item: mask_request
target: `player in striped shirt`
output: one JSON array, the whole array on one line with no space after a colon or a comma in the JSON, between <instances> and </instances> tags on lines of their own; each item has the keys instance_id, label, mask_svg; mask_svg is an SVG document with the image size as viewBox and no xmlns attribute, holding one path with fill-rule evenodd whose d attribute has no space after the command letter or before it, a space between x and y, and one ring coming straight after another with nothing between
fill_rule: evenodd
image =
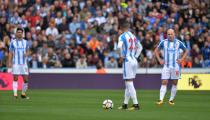
<instances>
[{"instance_id":1,"label":"player in striped shirt","mask_svg":"<svg viewBox=\"0 0 210 120\"><path fill-rule=\"evenodd\" d=\"M157 48L155 50L155 54L160 64L163 65L162 74L161 73L162 84L160 90L160 98L158 102L155 104L163 104L163 100L167 89L168 80L172 80L172 82L171 95L169 100L169 104L174 105L174 104L173 100L176 94L177 89L177 85L178 79L180 79L181 72L180 69L181 69L179 64L184 60L188 53L188 50L183 43L175 38L175 33L173 29L170 29L167 31L168 39L161 41ZM160 49L163 49L164 51L164 60L161 59L159 55ZM180 57L180 50L181 48L184 52L181 58Z\"/></svg>"},{"instance_id":2,"label":"player in striped shirt","mask_svg":"<svg viewBox=\"0 0 210 120\"><path fill-rule=\"evenodd\" d=\"M123 33L119 38L118 41L118 47L121 51L121 55L120 56L124 59L123 62L123 78L125 81L125 96L123 105L120 107L119 108L119 109L138 110L139 108L138 102L137 100L136 91L133 84L133 80L134 80L136 76L136 72L138 65L137 59L140 54L142 50L142 45L141 45L139 40L137 40L135 36L129 31L130 27L130 24L126 22L122 25ZM127 108L127 105L130 98L133 100L133 105L131 108Z\"/></svg>"},{"instance_id":3,"label":"player in striped shirt","mask_svg":"<svg viewBox=\"0 0 210 120\"><path fill-rule=\"evenodd\" d=\"M26 58L29 54L29 48L28 41L24 40L22 36L23 36L23 29L21 28L17 28L16 34L16 38L12 40L10 45L9 52L9 65L10 69L12 66L12 73L14 76L13 86L14 98L17 99L17 91L18 85L17 83L18 79L18 75L21 75L23 78L24 82L22 88L23 86L21 97L25 99L29 99L30 98L25 95L27 94L25 94L28 87L28 67Z\"/></svg>"}]
</instances>

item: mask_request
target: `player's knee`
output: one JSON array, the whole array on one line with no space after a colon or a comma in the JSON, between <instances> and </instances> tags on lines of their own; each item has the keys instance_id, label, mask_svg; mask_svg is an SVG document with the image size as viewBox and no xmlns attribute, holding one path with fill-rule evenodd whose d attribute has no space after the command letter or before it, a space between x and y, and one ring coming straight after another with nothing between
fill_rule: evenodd
<instances>
[{"instance_id":1,"label":"player's knee","mask_svg":"<svg viewBox=\"0 0 210 120\"><path fill-rule=\"evenodd\" d=\"M28 83L28 79L26 79L25 78L24 83Z\"/></svg>"},{"instance_id":2,"label":"player's knee","mask_svg":"<svg viewBox=\"0 0 210 120\"><path fill-rule=\"evenodd\" d=\"M16 76L14 76L14 81L18 81L18 77Z\"/></svg>"},{"instance_id":3,"label":"player's knee","mask_svg":"<svg viewBox=\"0 0 210 120\"><path fill-rule=\"evenodd\" d=\"M162 80L162 85L167 85L168 83L168 81L166 80Z\"/></svg>"},{"instance_id":4,"label":"player's knee","mask_svg":"<svg viewBox=\"0 0 210 120\"><path fill-rule=\"evenodd\" d=\"M177 85L177 81L173 81L172 83L173 85Z\"/></svg>"}]
</instances>

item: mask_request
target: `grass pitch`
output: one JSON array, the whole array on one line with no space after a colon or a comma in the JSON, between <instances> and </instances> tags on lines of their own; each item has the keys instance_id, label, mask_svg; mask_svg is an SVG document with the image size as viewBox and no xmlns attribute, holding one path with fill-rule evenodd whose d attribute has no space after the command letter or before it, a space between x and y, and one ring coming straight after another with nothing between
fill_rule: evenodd
<instances>
[{"instance_id":1,"label":"grass pitch","mask_svg":"<svg viewBox=\"0 0 210 120\"><path fill-rule=\"evenodd\" d=\"M155 103L159 97L159 90L137 90L137 95L141 110L137 111L118 110L117 108L123 103L124 90L29 90L28 93L31 99L29 100L24 100L19 97L17 100L14 100L12 96L12 91L0 91L0 120L210 120L210 91L178 91L175 101L175 105L168 105L167 102L170 96L170 92L168 91L165 98L165 104L161 105L156 105ZM106 99L111 99L114 103L114 108L111 110L103 110L102 103ZM130 100L129 106L131 106L132 101ZM20 96L20 90L19 93Z\"/></svg>"}]
</instances>

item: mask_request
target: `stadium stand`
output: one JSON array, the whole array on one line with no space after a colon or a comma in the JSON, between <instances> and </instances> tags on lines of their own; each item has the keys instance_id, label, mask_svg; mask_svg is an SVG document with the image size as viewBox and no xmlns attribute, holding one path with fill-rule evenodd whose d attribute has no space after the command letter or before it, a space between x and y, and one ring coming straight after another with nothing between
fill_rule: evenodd
<instances>
[{"instance_id":1,"label":"stadium stand","mask_svg":"<svg viewBox=\"0 0 210 120\"><path fill-rule=\"evenodd\" d=\"M143 52L139 58L139 67L147 67L156 68L160 66L155 57L154 53L154 49L160 41L167 39L166 31L170 28L174 29L176 33L176 38L182 41L190 51L186 60L182 64L182 68L206 67L210 67L210 6L209 0L86 0L15 0L0 0L0 63L1 72L5 72L7 67L9 46L11 41L15 38L15 33L18 26L24 28L24 36L26 40L28 40L31 50L31 54L28 59L30 68L63 68L67 67L80 68L84 65L84 68L96 68L99 62L101 62L103 67L114 64L115 68L119 68L122 67L122 61L119 57L119 52L117 49L117 37L121 34L120 25L122 25L124 20L130 22L131 30L141 42L143 46Z\"/></svg>"}]
</instances>

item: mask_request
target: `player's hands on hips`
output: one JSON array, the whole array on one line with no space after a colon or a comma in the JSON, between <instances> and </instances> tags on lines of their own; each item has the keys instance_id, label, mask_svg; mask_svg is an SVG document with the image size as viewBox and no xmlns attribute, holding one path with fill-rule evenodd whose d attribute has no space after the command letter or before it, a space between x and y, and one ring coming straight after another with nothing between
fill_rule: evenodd
<instances>
[{"instance_id":1,"label":"player's hands on hips","mask_svg":"<svg viewBox=\"0 0 210 120\"><path fill-rule=\"evenodd\" d=\"M165 64L164 60L160 60L159 62L162 66L163 65Z\"/></svg>"},{"instance_id":2,"label":"player's hands on hips","mask_svg":"<svg viewBox=\"0 0 210 120\"><path fill-rule=\"evenodd\" d=\"M120 57L124 60L127 58L125 57Z\"/></svg>"},{"instance_id":3,"label":"player's hands on hips","mask_svg":"<svg viewBox=\"0 0 210 120\"><path fill-rule=\"evenodd\" d=\"M178 63L180 64L183 60L184 59L178 59L177 62Z\"/></svg>"}]
</instances>

